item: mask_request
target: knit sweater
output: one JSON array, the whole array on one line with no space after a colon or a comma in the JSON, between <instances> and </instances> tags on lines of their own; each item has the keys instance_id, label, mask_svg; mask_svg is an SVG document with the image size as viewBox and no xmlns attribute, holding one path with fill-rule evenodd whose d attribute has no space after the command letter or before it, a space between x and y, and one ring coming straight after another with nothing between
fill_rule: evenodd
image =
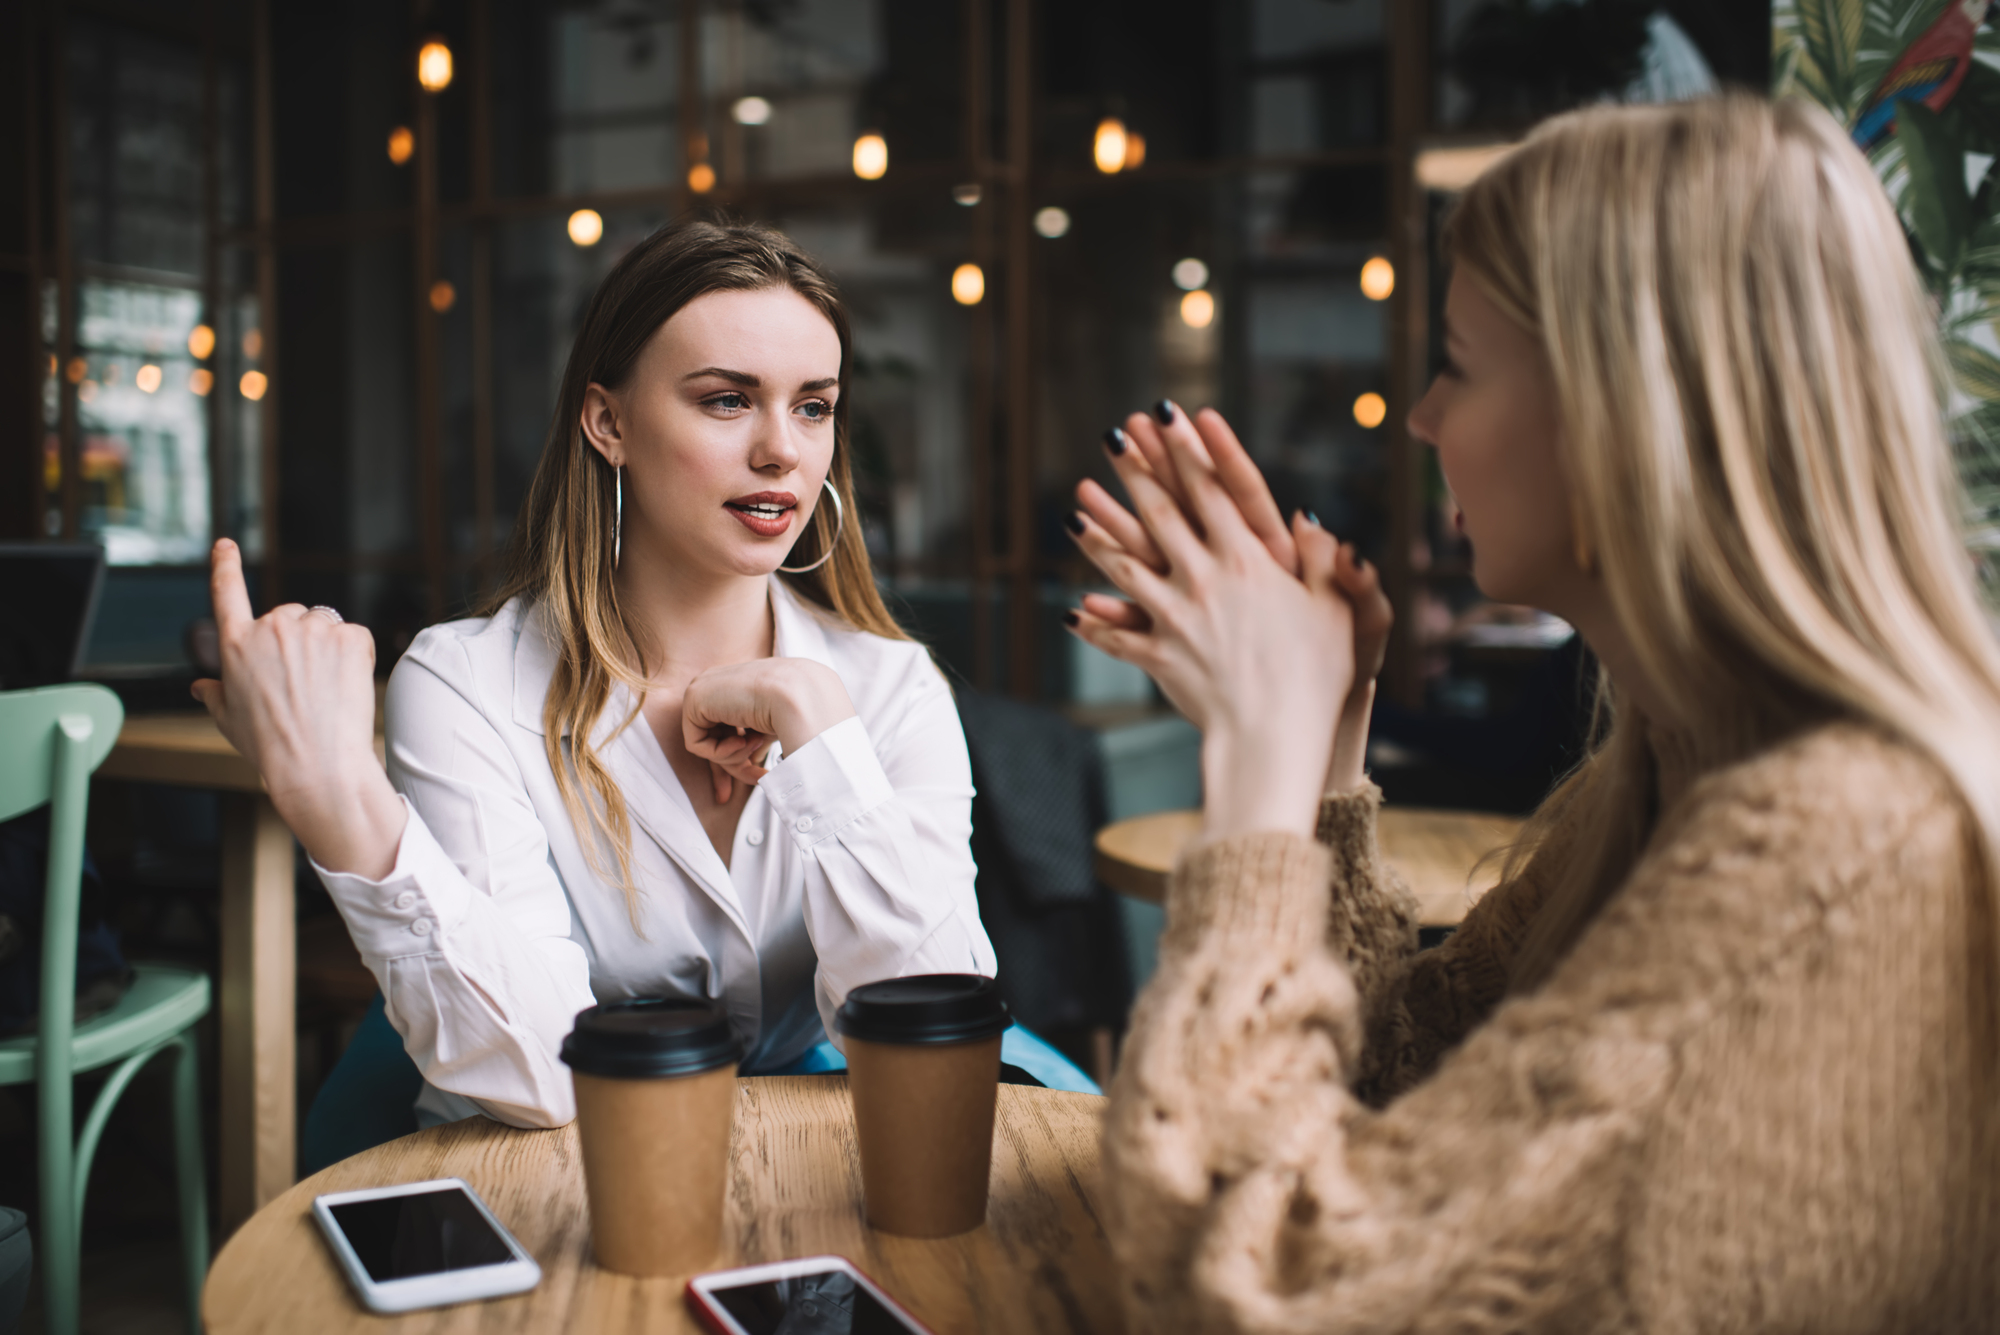
<instances>
[{"instance_id":1,"label":"knit sweater","mask_svg":"<svg viewBox=\"0 0 2000 1335\"><path fill-rule=\"evenodd\" d=\"M1106 1126L1107 1219L1134 1332L1673 1331L1911 1332L2000 1330L2000 1042L1994 1027L1994 923L1970 854L1970 818L1938 770L1908 747L1856 724L1832 723L1717 768L1659 766L1660 817L1635 868L1537 990L1508 996L1509 965L1544 892L1536 867L1487 894L1443 947L1417 954L1414 904L1377 855L1374 788L1325 802L1317 842L1274 832L1214 842L1188 853L1172 877L1158 973L1137 1004Z\"/></svg>"}]
</instances>

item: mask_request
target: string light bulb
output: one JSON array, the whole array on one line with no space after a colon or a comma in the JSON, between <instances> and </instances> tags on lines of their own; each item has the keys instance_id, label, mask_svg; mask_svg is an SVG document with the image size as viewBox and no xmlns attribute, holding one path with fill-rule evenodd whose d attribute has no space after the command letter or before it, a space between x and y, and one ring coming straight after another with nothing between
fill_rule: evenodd
<instances>
[{"instance_id":1,"label":"string light bulb","mask_svg":"<svg viewBox=\"0 0 2000 1335\"><path fill-rule=\"evenodd\" d=\"M424 43L418 54L417 71L419 82L425 91L435 94L443 91L452 81L454 74L453 56L449 47L440 38L432 38Z\"/></svg>"},{"instance_id":2,"label":"string light bulb","mask_svg":"<svg viewBox=\"0 0 2000 1335\"><path fill-rule=\"evenodd\" d=\"M1128 149L1127 132L1122 119L1107 117L1100 121L1095 132L1093 143L1093 161L1102 174L1115 174L1125 167Z\"/></svg>"},{"instance_id":3,"label":"string light bulb","mask_svg":"<svg viewBox=\"0 0 2000 1335\"><path fill-rule=\"evenodd\" d=\"M1395 272L1388 259L1378 256L1370 259L1363 265L1360 274L1360 288L1365 297L1374 301L1386 300L1393 292L1395 284Z\"/></svg>"},{"instance_id":4,"label":"string light bulb","mask_svg":"<svg viewBox=\"0 0 2000 1335\"><path fill-rule=\"evenodd\" d=\"M982 270L977 264L963 263L954 270L951 281L951 289L954 300L965 306L977 305L983 298L985 289L985 278Z\"/></svg>"},{"instance_id":5,"label":"string light bulb","mask_svg":"<svg viewBox=\"0 0 2000 1335\"><path fill-rule=\"evenodd\" d=\"M601 240L604 230L603 218L596 210L586 208L577 210L570 215L567 222L567 233L571 241L579 247L587 248L596 244Z\"/></svg>"},{"instance_id":6,"label":"string light bulb","mask_svg":"<svg viewBox=\"0 0 2000 1335\"><path fill-rule=\"evenodd\" d=\"M1373 429L1381 425L1387 416L1387 405L1382 395L1374 392L1366 392L1359 396L1353 403L1353 415L1356 422L1364 428Z\"/></svg>"},{"instance_id":7,"label":"string light bulb","mask_svg":"<svg viewBox=\"0 0 2000 1335\"><path fill-rule=\"evenodd\" d=\"M869 132L858 137L854 143L852 153L852 167L855 175L864 180L877 180L886 174L889 162L888 145L879 133Z\"/></svg>"}]
</instances>

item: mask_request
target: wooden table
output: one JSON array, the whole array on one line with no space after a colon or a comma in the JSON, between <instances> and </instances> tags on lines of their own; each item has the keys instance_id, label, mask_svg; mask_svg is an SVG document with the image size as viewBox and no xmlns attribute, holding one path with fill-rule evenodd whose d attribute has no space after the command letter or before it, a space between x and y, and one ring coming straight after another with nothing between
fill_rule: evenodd
<instances>
[{"instance_id":1,"label":"wooden table","mask_svg":"<svg viewBox=\"0 0 2000 1335\"><path fill-rule=\"evenodd\" d=\"M553 1131L519 1131L476 1117L403 1138L329 1167L266 1205L224 1248L210 1273L202 1305L208 1331L416 1332L543 1331L699 1332L681 1297L686 1277L640 1280L603 1271L590 1261L586 1197L574 1125ZM1120 1332L1123 1328L1101 1216L1099 1144L1103 1098L1013 1085L1000 1087L987 1225L953 1239L915 1240L874 1233L864 1225L856 1141L845 1075L751 1078L740 1082L722 1265L745 1265L824 1253L845 1254L940 1335L974 1332ZM368 1315L354 1299L308 1214L317 1193L439 1177L460 1176L474 1187L543 1267L542 1284L526 1295L391 1318Z\"/></svg>"},{"instance_id":2,"label":"wooden table","mask_svg":"<svg viewBox=\"0 0 2000 1335\"><path fill-rule=\"evenodd\" d=\"M266 796L257 770L225 740L205 712L128 716L117 743L98 771L98 777L220 790L222 800L219 1011L220 1031L219 1221L224 1236L294 1182L296 1170L294 839Z\"/></svg>"},{"instance_id":3,"label":"wooden table","mask_svg":"<svg viewBox=\"0 0 2000 1335\"><path fill-rule=\"evenodd\" d=\"M1500 858L1480 861L1518 838L1523 822L1494 814L1412 808L1383 808L1379 816L1379 840L1383 854L1403 876L1420 904L1420 922L1426 926L1456 926L1474 901L1498 879ZM1096 838L1096 869L1100 880L1120 892L1155 903L1164 903L1168 876L1182 848L1200 830L1200 811L1168 811L1121 821L1101 829Z\"/></svg>"}]
</instances>

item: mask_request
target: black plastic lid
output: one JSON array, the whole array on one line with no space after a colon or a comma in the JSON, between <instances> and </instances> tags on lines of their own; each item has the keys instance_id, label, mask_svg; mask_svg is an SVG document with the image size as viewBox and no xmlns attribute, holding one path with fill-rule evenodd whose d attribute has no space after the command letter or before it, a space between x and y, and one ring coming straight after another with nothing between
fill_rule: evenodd
<instances>
[{"instance_id":1,"label":"black plastic lid","mask_svg":"<svg viewBox=\"0 0 2000 1335\"><path fill-rule=\"evenodd\" d=\"M563 1042L560 1057L578 1073L609 1078L652 1078L692 1074L739 1062L742 1050L722 1007L703 1001L661 998L645 998L601 1004L578 1013L572 1033Z\"/></svg>"},{"instance_id":2,"label":"black plastic lid","mask_svg":"<svg viewBox=\"0 0 2000 1335\"><path fill-rule=\"evenodd\" d=\"M889 1044L940 1044L976 1041L998 1035L1013 1023L993 979L971 974L936 974L900 978L865 984L851 990L836 1015L835 1027L841 1034L869 1042Z\"/></svg>"}]
</instances>

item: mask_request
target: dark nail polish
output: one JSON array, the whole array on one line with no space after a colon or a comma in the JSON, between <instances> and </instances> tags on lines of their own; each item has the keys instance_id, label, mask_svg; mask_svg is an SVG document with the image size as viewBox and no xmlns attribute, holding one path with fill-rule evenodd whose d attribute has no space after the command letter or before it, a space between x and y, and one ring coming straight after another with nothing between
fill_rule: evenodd
<instances>
[{"instance_id":1,"label":"dark nail polish","mask_svg":"<svg viewBox=\"0 0 2000 1335\"><path fill-rule=\"evenodd\" d=\"M1175 416L1175 407L1171 401L1164 398L1153 406L1152 413L1162 425L1171 425Z\"/></svg>"},{"instance_id":2,"label":"dark nail polish","mask_svg":"<svg viewBox=\"0 0 2000 1335\"><path fill-rule=\"evenodd\" d=\"M1073 535L1081 536L1085 531L1085 524L1080 513L1074 512L1065 517L1065 525Z\"/></svg>"},{"instance_id":3,"label":"dark nail polish","mask_svg":"<svg viewBox=\"0 0 2000 1335\"><path fill-rule=\"evenodd\" d=\"M1305 521L1311 526L1317 528L1323 527L1317 515L1311 509L1304 512Z\"/></svg>"},{"instance_id":4,"label":"dark nail polish","mask_svg":"<svg viewBox=\"0 0 2000 1335\"><path fill-rule=\"evenodd\" d=\"M1073 628L1077 627L1080 623L1080 616L1075 610L1066 610L1063 615L1064 622L1068 627Z\"/></svg>"},{"instance_id":5,"label":"dark nail polish","mask_svg":"<svg viewBox=\"0 0 2000 1335\"><path fill-rule=\"evenodd\" d=\"M1129 442L1124 432L1119 427L1113 427L1106 432L1103 438L1106 449L1114 456L1120 456L1127 450Z\"/></svg>"}]
</instances>

